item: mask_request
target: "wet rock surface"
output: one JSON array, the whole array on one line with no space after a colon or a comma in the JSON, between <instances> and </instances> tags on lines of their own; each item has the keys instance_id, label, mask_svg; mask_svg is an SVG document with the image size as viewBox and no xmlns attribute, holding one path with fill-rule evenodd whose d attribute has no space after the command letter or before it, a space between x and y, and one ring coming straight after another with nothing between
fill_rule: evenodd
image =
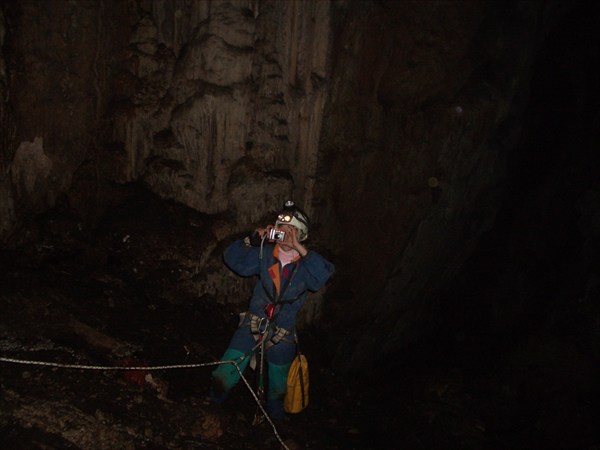
<instances>
[{"instance_id":1,"label":"wet rock surface","mask_svg":"<svg viewBox=\"0 0 600 450\"><path fill-rule=\"evenodd\" d=\"M224 300L222 291L200 296L196 290L205 275L193 271L214 220L177 204L166 203L139 189L95 230L80 229L77 219L65 210L55 210L30 225L39 238L37 242L2 252L0 307L0 353L3 357L105 367L132 367L216 362L224 349L247 297ZM368 371L351 375L337 374L330 365L331 353L326 336L309 326L300 332L311 369L311 402L308 409L276 427L287 448L339 449L400 448L424 449L571 448L596 449L598 444L593 420L599 398L593 355L556 334L540 333L525 341L503 342L450 339L416 343L411 350L379 362ZM270 424L251 425L258 407L246 387L240 383L226 403L215 407L206 401L211 367L164 370L80 370L1 362L0 369L0 446L13 449L196 449L249 449L282 448ZM222 284L240 283L223 268L218 244L201 268L213 267ZM561 323L561 332L574 331L589 305L584 305ZM249 288L243 283L231 293ZM253 371L246 372L253 384Z\"/></svg>"}]
</instances>

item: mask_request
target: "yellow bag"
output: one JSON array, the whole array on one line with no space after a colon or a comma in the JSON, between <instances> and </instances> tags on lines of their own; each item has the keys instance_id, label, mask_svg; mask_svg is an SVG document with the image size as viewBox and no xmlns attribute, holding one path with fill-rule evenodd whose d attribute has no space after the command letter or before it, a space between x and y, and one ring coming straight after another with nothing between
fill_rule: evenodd
<instances>
[{"instance_id":1,"label":"yellow bag","mask_svg":"<svg viewBox=\"0 0 600 450\"><path fill-rule=\"evenodd\" d=\"M306 357L300 353L293 361L288 374L286 394L284 400L284 408L287 413L299 413L308 405L309 395L309 378L308 363Z\"/></svg>"}]
</instances>

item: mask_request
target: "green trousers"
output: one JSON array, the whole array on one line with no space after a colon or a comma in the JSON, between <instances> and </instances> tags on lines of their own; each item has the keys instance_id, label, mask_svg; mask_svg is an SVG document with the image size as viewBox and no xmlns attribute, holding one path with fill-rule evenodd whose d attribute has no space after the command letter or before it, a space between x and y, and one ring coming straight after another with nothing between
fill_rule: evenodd
<instances>
[{"instance_id":1,"label":"green trousers","mask_svg":"<svg viewBox=\"0 0 600 450\"><path fill-rule=\"evenodd\" d=\"M283 400L287 387L287 378L291 363L282 365L274 364L267 361L267 371L268 379L267 400ZM220 364L212 373L214 386L218 393L227 393L240 381L240 375L234 364ZM250 356L240 362L241 358L245 354L235 349L227 349L220 361L228 361L230 360L238 362L238 366L242 372L244 372L250 360Z\"/></svg>"}]
</instances>

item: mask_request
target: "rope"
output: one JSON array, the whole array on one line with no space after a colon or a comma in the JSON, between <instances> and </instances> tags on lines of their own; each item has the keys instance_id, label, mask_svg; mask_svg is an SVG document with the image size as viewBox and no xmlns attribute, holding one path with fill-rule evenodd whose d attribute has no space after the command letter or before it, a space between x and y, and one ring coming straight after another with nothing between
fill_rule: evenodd
<instances>
[{"instance_id":1,"label":"rope","mask_svg":"<svg viewBox=\"0 0 600 450\"><path fill-rule=\"evenodd\" d=\"M70 369L91 370L161 370L182 369L204 367L225 364L231 364L235 367L244 383L250 392L264 416L272 427L274 434L279 442L285 450L290 450L283 441L277 430L275 425L262 405L257 395L252 388L239 366L238 362L232 360L204 363L184 364L153 366L126 366L128 367L114 366L85 365L56 363L52 362L0 357L0 362L60 368Z\"/></svg>"},{"instance_id":2,"label":"rope","mask_svg":"<svg viewBox=\"0 0 600 450\"><path fill-rule=\"evenodd\" d=\"M204 367L230 363L235 365L237 363L233 361L225 361L204 363L172 365L152 366L109 366L89 365L67 364L41 361L16 359L12 358L0 357L0 361L21 364L42 366L51 367L71 369L92 370L164 370L190 368Z\"/></svg>"},{"instance_id":3,"label":"rope","mask_svg":"<svg viewBox=\"0 0 600 450\"><path fill-rule=\"evenodd\" d=\"M266 232L265 235L262 237L260 246L259 259L262 260L263 256L263 250L264 244L266 237Z\"/></svg>"},{"instance_id":4,"label":"rope","mask_svg":"<svg viewBox=\"0 0 600 450\"><path fill-rule=\"evenodd\" d=\"M257 389L257 397L260 405L264 399L264 340L265 334L268 328L267 328L259 338L260 349L259 350L260 358L259 375L259 379ZM255 413L254 421L252 421L256 424L260 423L260 418Z\"/></svg>"}]
</instances>

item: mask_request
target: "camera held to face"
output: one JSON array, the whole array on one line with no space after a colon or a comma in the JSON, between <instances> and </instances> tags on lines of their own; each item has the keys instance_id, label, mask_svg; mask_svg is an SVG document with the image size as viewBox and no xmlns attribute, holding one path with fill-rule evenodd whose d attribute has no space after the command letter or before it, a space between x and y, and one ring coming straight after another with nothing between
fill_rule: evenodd
<instances>
[{"instance_id":1,"label":"camera held to face","mask_svg":"<svg viewBox=\"0 0 600 450\"><path fill-rule=\"evenodd\" d=\"M285 232L280 230L275 229L271 229L269 232L268 239L271 240L276 241L283 242L285 238Z\"/></svg>"}]
</instances>

